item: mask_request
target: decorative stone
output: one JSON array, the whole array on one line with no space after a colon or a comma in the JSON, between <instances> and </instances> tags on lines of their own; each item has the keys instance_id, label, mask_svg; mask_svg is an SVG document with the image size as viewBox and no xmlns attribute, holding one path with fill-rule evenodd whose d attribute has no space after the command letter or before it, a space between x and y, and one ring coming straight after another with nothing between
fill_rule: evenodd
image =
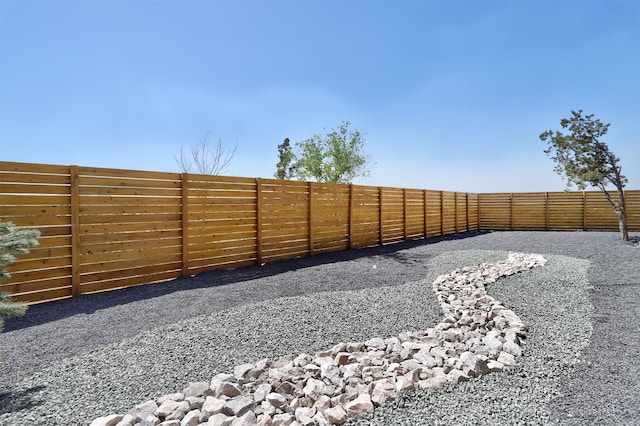
<instances>
[{"instance_id":1,"label":"decorative stone","mask_svg":"<svg viewBox=\"0 0 640 426\"><path fill-rule=\"evenodd\" d=\"M202 411L207 413L210 416L223 412L223 409L226 402L225 400L220 399L210 396L208 396L205 401L202 407Z\"/></svg>"},{"instance_id":2,"label":"decorative stone","mask_svg":"<svg viewBox=\"0 0 640 426\"><path fill-rule=\"evenodd\" d=\"M324 416L328 422L332 424L341 425L345 423L348 417L346 412L342 406L338 405L325 411L324 412Z\"/></svg>"},{"instance_id":3,"label":"decorative stone","mask_svg":"<svg viewBox=\"0 0 640 426\"><path fill-rule=\"evenodd\" d=\"M352 417L364 413L370 413L374 411L374 407L370 395L365 393L366 394L362 394L352 401L347 404L346 408L347 416Z\"/></svg>"},{"instance_id":4,"label":"decorative stone","mask_svg":"<svg viewBox=\"0 0 640 426\"><path fill-rule=\"evenodd\" d=\"M309 378L306 385L303 389L304 395L310 398L314 401L318 399L323 393L325 384L320 380Z\"/></svg>"},{"instance_id":5,"label":"decorative stone","mask_svg":"<svg viewBox=\"0 0 640 426\"><path fill-rule=\"evenodd\" d=\"M497 359L497 361L508 367L514 366L516 365L515 361L515 357L511 354L503 351L499 355Z\"/></svg>"},{"instance_id":6,"label":"decorative stone","mask_svg":"<svg viewBox=\"0 0 640 426\"><path fill-rule=\"evenodd\" d=\"M202 414L199 409L198 411L197 409L187 413L184 417L180 422L180 426L196 426L200 424L202 419Z\"/></svg>"},{"instance_id":7,"label":"decorative stone","mask_svg":"<svg viewBox=\"0 0 640 426\"><path fill-rule=\"evenodd\" d=\"M137 405L129 411L130 415L141 420L145 419L149 416L154 415L158 407L155 401L151 400Z\"/></svg>"},{"instance_id":8,"label":"decorative stone","mask_svg":"<svg viewBox=\"0 0 640 426\"><path fill-rule=\"evenodd\" d=\"M101 417L96 419L91 422L90 426L114 426L118 424L123 418L125 416L121 415L108 415L110 416Z\"/></svg>"},{"instance_id":9,"label":"decorative stone","mask_svg":"<svg viewBox=\"0 0 640 426\"><path fill-rule=\"evenodd\" d=\"M231 374L218 374L209 382L192 383L180 393L171 394L135 406L126 416L114 415L95 419L90 426L155 426L162 422L162 426L230 425L291 426L318 424L342 424L350 417L369 412L402 393L416 388L434 389L448 382L459 383L490 372L498 372L515 365L516 357L523 353L519 343L526 332L526 327L515 313L487 294L484 286L499 278L542 265L547 261L541 256L512 253L505 262L483 264L458 270L438 277L433 283L433 289L444 313L441 323L426 330L405 331L396 336L387 338L375 337L363 342L339 343L330 349L314 354L287 355L273 360L266 359L236 366Z\"/></svg>"},{"instance_id":10,"label":"decorative stone","mask_svg":"<svg viewBox=\"0 0 640 426\"><path fill-rule=\"evenodd\" d=\"M185 398L190 397L207 396L213 394L210 387L210 383L206 382L195 382L197 383L192 383L186 388L181 392L184 394Z\"/></svg>"},{"instance_id":11,"label":"decorative stone","mask_svg":"<svg viewBox=\"0 0 640 426\"><path fill-rule=\"evenodd\" d=\"M376 405L379 406L390 400L395 399L397 394L395 385L387 379L383 379L375 383L372 393L371 398L372 402Z\"/></svg>"},{"instance_id":12,"label":"decorative stone","mask_svg":"<svg viewBox=\"0 0 640 426\"><path fill-rule=\"evenodd\" d=\"M268 383L264 383L259 385L255 388L254 393L255 394L253 394L255 402L258 403L262 402L266 397L272 390L272 386Z\"/></svg>"},{"instance_id":13,"label":"decorative stone","mask_svg":"<svg viewBox=\"0 0 640 426\"><path fill-rule=\"evenodd\" d=\"M255 368L255 364L246 363L248 364L242 364L238 366L234 367L234 376L239 380L243 379L247 374L250 371Z\"/></svg>"},{"instance_id":14,"label":"decorative stone","mask_svg":"<svg viewBox=\"0 0 640 426\"><path fill-rule=\"evenodd\" d=\"M272 426L289 426L293 424L296 420L294 415L288 413L284 413L282 414L278 414L274 416L272 422L269 424Z\"/></svg>"},{"instance_id":15,"label":"decorative stone","mask_svg":"<svg viewBox=\"0 0 640 426\"><path fill-rule=\"evenodd\" d=\"M226 426L231 423L232 420L224 414L220 413L216 414L213 414L215 415L209 417L207 425L210 426Z\"/></svg>"},{"instance_id":16,"label":"decorative stone","mask_svg":"<svg viewBox=\"0 0 640 426\"><path fill-rule=\"evenodd\" d=\"M287 401L285 397L278 393L268 393L270 394L266 395L265 400L271 404L274 408L280 409L286 405L287 405Z\"/></svg>"},{"instance_id":17,"label":"decorative stone","mask_svg":"<svg viewBox=\"0 0 640 426\"><path fill-rule=\"evenodd\" d=\"M232 421L231 426L257 426L257 419L255 414L251 411L247 411L246 413Z\"/></svg>"},{"instance_id":18,"label":"decorative stone","mask_svg":"<svg viewBox=\"0 0 640 426\"><path fill-rule=\"evenodd\" d=\"M254 404L253 398L246 396L237 396L225 402L223 412L229 416L240 416L253 408Z\"/></svg>"}]
</instances>

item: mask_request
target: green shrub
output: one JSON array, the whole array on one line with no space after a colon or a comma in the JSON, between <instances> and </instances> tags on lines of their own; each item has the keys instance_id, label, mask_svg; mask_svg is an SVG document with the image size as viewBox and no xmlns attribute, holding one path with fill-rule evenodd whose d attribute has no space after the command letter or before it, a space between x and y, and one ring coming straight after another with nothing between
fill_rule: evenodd
<instances>
[{"instance_id":1,"label":"green shrub","mask_svg":"<svg viewBox=\"0 0 640 426\"><path fill-rule=\"evenodd\" d=\"M0 282L10 276L6 269L7 266L15 261L15 255L28 253L30 248L38 245L37 239L40 235L40 232L36 230L16 230L14 226L11 222L0 222ZM11 298L10 294L5 292L0 292L0 332L2 332L4 324L4 318L11 315L23 315L27 308L26 304L14 302Z\"/></svg>"}]
</instances>

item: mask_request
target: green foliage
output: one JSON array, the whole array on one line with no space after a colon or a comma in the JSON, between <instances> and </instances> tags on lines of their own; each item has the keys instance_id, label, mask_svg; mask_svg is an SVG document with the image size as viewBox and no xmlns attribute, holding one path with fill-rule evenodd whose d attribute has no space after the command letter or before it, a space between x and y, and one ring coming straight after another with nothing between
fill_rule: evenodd
<instances>
[{"instance_id":1,"label":"green foliage","mask_svg":"<svg viewBox=\"0 0 640 426\"><path fill-rule=\"evenodd\" d=\"M581 110L572 112L572 118L562 118L560 122L563 129L567 129L570 133L565 134L560 131L547 130L540 135L540 140L548 142L548 147L544 152L552 158L556 164L554 169L557 173L566 177L568 187L575 183L583 191L587 184L600 188L618 216L621 237L623 241L628 241L628 233L626 221L624 187L628 180L621 172L620 161L600 138L607 133L610 123L604 124L592 114L583 116ZM611 185L615 186L617 193L617 199L613 198L606 187Z\"/></svg>"},{"instance_id":2,"label":"green foliage","mask_svg":"<svg viewBox=\"0 0 640 426\"><path fill-rule=\"evenodd\" d=\"M279 161L276 167L277 169L274 175L275 179L290 180L295 176L296 172L296 158L291 147L289 139L286 137L282 144L278 145L278 149Z\"/></svg>"},{"instance_id":3,"label":"green foliage","mask_svg":"<svg viewBox=\"0 0 640 426\"><path fill-rule=\"evenodd\" d=\"M351 183L356 177L364 177L368 175L367 165L368 159L364 151L364 138L358 130L349 130L350 122L345 120L338 128L332 130L323 136L316 134L305 140L297 143L298 153L293 153L290 162L292 171L291 175L301 180L314 180L318 182L333 183Z\"/></svg>"},{"instance_id":4,"label":"green foliage","mask_svg":"<svg viewBox=\"0 0 640 426\"><path fill-rule=\"evenodd\" d=\"M15 255L28 253L30 248L38 244L37 238L41 235L38 230L23 230L17 231L11 222L0 222L0 281L5 279L10 276L6 269L7 266L15 261ZM2 331L4 323L4 317L12 315L23 315L26 311L26 305L19 303L13 302L9 294L4 292L0 292L0 332Z\"/></svg>"},{"instance_id":5,"label":"green foliage","mask_svg":"<svg viewBox=\"0 0 640 426\"><path fill-rule=\"evenodd\" d=\"M563 118L560 123L563 129L568 129L571 133L565 134L559 131L554 132L549 130L540 135L540 140L548 142L549 146L544 152L550 156L556 163L554 170L559 174L566 177L568 186L575 184L581 189L585 189L586 184L601 188L610 184L623 187L627 183L627 179L621 175L621 168L619 164L619 160L600 139L607 133L610 123L604 124L598 119L593 119L593 114L582 116L582 110L572 112L572 118Z\"/></svg>"}]
</instances>

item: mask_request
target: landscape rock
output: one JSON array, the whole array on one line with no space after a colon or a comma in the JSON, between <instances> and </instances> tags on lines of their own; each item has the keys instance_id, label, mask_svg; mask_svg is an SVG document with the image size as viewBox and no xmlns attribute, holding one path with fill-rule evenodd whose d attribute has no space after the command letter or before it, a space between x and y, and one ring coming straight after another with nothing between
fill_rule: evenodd
<instances>
[{"instance_id":1,"label":"landscape rock","mask_svg":"<svg viewBox=\"0 0 640 426\"><path fill-rule=\"evenodd\" d=\"M522 354L520 343L527 328L516 314L486 293L485 287L499 278L543 265L546 261L541 255L511 253L505 262L480 264L439 276L433 283L433 289L443 311L443 320L433 328L402 332L397 336L385 338L374 337L363 342L340 343L329 349L315 354L288 355L275 359L265 359L236 366L231 374L218 374L208 382L191 383L180 393L169 394L135 406L126 416L114 415L95 419L90 426L114 426L126 420L121 426L155 426L162 422L163 426L230 425L293 426L319 424L344 424L348 418L365 413L417 387L428 390L440 387L448 383L460 383L491 372L499 372L516 365L516 358Z\"/></svg>"}]
</instances>

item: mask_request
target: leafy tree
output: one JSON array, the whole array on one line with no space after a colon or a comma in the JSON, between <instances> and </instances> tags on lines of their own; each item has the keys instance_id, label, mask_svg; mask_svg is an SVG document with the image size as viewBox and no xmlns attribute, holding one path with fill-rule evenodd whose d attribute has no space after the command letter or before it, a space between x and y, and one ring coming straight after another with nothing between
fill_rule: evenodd
<instances>
[{"instance_id":1,"label":"leafy tree","mask_svg":"<svg viewBox=\"0 0 640 426\"><path fill-rule=\"evenodd\" d=\"M181 146L179 155L175 157L178 164L183 172L188 173L194 173L210 175L220 175L226 173L229 165L235 155L237 148L237 143L231 151L219 140L216 146L212 148L209 143L208 134L197 144L191 146L190 152L190 156L184 152L184 147Z\"/></svg>"},{"instance_id":2,"label":"leafy tree","mask_svg":"<svg viewBox=\"0 0 640 426\"><path fill-rule=\"evenodd\" d=\"M549 129L540 135L540 140L548 142L548 147L544 152L552 158L556 163L554 170L561 175L565 175L568 187L574 184L584 191L586 184L601 189L617 215L622 240L628 241L628 233L625 208L625 199L623 189L628 180L621 173L620 161L600 139L607 133L610 123L604 124L592 114L583 116L581 110L572 112L572 118L562 118L560 122L563 129L567 129L571 133L565 134L559 131L554 132ZM611 184L617 189L617 200L607 189Z\"/></svg>"},{"instance_id":3,"label":"leafy tree","mask_svg":"<svg viewBox=\"0 0 640 426\"><path fill-rule=\"evenodd\" d=\"M15 254L27 254L30 248L38 244L37 238L41 235L38 230L23 230L17 231L11 222L0 222L0 281L5 279L10 276L6 269L7 266L15 261ZM2 331L4 323L4 317L12 315L23 315L27 308L25 304L13 302L8 292L0 292L0 332Z\"/></svg>"},{"instance_id":4,"label":"leafy tree","mask_svg":"<svg viewBox=\"0 0 640 426\"><path fill-rule=\"evenodd\" d=\"M295 145L299 150L295 164L295 176L302 180L312 179L318 182L337 183L351 183L356 177L364 177L368 175L367 165L368 159L364 151L364 138L358 130L349 130L350 122L345 120L338 128L331 131L324 136L317 134Z\"/></svg>"},{"instance_id":5,"label":"leafy tree","mask_svg":"<svg viewBox=\"0 0 640 426\"><path fill-rule=\"evenodd\" d=\"M282 144L278 145L278 149L279 161L276 166L277 169L274 175L275 178L285 180L290 180L295 176L296 172L296 168L297 160L295 155L291 147L289 138L285 138Z\"/></svg>"}]
</instances>

